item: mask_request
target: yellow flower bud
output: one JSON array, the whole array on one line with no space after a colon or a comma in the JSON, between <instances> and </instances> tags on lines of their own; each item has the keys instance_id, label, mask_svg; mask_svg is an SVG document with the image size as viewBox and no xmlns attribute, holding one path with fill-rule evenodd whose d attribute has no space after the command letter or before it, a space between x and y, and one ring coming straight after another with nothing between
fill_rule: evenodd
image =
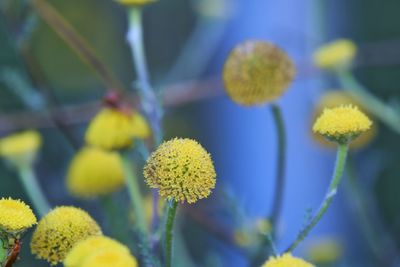
<instances>
[{"instance_id":1,"label":"yellow flower bud","mask_svg":"<svg viewBox=\"0 0 400 267\"><path fill-rule=\"evenodd\" d=\"M87 198L97 197L99 196L111 194L121 188L124 184L124 177L122 160L120 156L117 152L113 152L105 151L99 148L93 147L85 147L75 155L70 165L67 176L67 187L71 194L78 197Z\"/></svg>"},{"instance_id":2,"label":"yellow flower bud","mask_svg":"<svg viewBox=\"0 0 400 267\"><path fill-rule=\"evenodd\" d=\"M92 254L79 266L82 267L111 267L109 266L116 267L138 267L137 260L132 255L123 252L119 250L111 249L113 250L102 250Z\"/></svg>"},{"instance_id":3,"label":"yellow flower bud","mask_svg":"<svg viewBox=\"0 0 400 267\"><path fill-rule=\"evenodd\" d=\"M325 69L329 69L346 68L352 63L357 52L357 47L352 41L344 39L340 39L333 42L324 45L316 50L313 56L313 60L315 65L320 68Z\"/></svg>"},{"instance_id":4,"label":"yellow flower bud","mask_svg":"<svg viewBox=\"0 0 400 267\"><path fill-rule=\"evenodd\" d=\"M264 267L316 267L310 263L307 262L300 258L293 257L291 254L287 253L283 255L275 257L271 257L261 266Z\"/></svg>"},{"instance_id":5,"label":"yellow flower bud","mask_svg":"<svg viewBox=\"0 0 400 267\"><path fill-rule=\"evenodd\" d=\"M0 232L3 231L9 234L16 235L31 227L37 223L37 219L36 218L30 207L20 200L16 200L9 198L0 198Z\"/></svg>"},{"instance_id":6,"label":"yellow flower bud","mask_svg":"<svg viewBox=\"0 0 400 267\"><path fill-rule=\"evenodd\" d=\"M295 72L295 68L293 63L286 53L274 45L266 42L258 41L247 41L234 48L225 63L223 73L223 78L226 91L233 101L239 104L247 106L258 105L275 100L281 96L287 89L293 80Z\"/></svg>"}]
</instances>

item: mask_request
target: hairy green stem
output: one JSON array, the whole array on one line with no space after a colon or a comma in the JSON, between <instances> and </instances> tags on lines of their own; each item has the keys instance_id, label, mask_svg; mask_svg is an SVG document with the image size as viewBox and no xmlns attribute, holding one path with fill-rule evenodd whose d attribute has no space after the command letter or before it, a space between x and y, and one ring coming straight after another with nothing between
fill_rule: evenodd
<instances>
[{"instance_id":1,"label":"hairy green stem","mask_svg":"<svg viewBox=\"0 0 400 267\"><path fill-rule=\"evenodd\" d=\"M270 216L271 223L275 229L276 222L279 218L282 208L282 204L284 196L285 180L285 168L286 146L286 135L284 122L281 110L279 106L273 103L272 107L272 112L277 132L278 143L277 156L276 174L275 187L275 195L273 203L271 217Z\"/></svg>"},{"instance_id":2,"label":"hairy green stem","mask_svg":"<svg viewBox=\"0 0 400 267\"><path fill-rule=\"evenodd\" d=\"M285 252L290 252L294 250L306 237L313 228L319 222L330 206L337 192L338 186L340 182L343 175L344 170L348 151L348 144L339 144L338 147L336 162L331 182L329 186L328 191L318 211L305 227L301 230L296 239L289 247Z\"/></svg>"},{"instance_id":3,"label":"hairy green stem","mask_svg":"<svg viewBox=\"0 0 400 267\"><path fill-rule=\"evenodd\" d=\"M35 210L37 211L40 217L42 217L50 211L51 207L48 202L39 184L31 166L27 167L20 167L18 170L20 180L33 205Z\"/></svg>"},{"instance_id":4,"label":"hairy green stem","mask_svg":"<svg viewBox=\"0 0 400 267\"><path fill-rule=\"evenodd\" d=\"M132 168L132 163L126 154L123 158L124 173L126 185L128 190L135 216L135 221L136 219L138 229L143 232L147 232L148 230L144 215L143 207L142 198L137 178L133 169Z\"/></svg>"},{"instance_id":5,"label":"hairy green stem","mask_svg":"<svg viewBox=\"0 0 400 267\"><path fill-rule=\"evenodd\" d=\"M384 123L393 130L400 134L400 113L394 108L380 100L374 96L356 80L352 73L348 71L338 71L338 77L342 87L354 97L362 102L364 108Z\"/></svg>"},{"instance_id":6,"label":"hairy green stem","mask_svg":"<svg viewBox=\"0 0 400 267\"><path fill-rule=\"evenodd\" d=\"M173 240L173 231L175 218L178 205L178 204L179 203L174 200L170 203L168 207L166 224L165 231L165 266L167 267L171 267L172 265L172 256L173 250L172 252Z\"/></svg>"}]
</instances>

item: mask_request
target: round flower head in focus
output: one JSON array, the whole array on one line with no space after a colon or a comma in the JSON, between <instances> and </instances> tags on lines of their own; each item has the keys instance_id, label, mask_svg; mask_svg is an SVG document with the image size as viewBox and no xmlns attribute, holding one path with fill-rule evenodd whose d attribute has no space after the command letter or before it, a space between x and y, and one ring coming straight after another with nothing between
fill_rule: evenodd
<instances>
[{"instance_id":1,"label":"round flower head in focus","mask_svg":"<svg viewBox=\"0 0 400 267\"><path fill-rule=\"evenodd\" d=\"M91 236L101 235L102 233L100 228L96 222L92 219L88 213L78 208L72 207L62 206L54 209L41 219L32 237L31 244L31 250L39 259L43 259L54 265L60 262L62 262L67 254L76 243Z\"/></svg>"},{"instance_id":2,"label":"round flower head in focus","mask_svg":"<svg viewBox=\"0 0 400 267\"><path fill-rule=\"evenodd\" d=\"M129 249L124 245L113 239L103 236L93 236L77 243L70 251L67 255L63 263L65 267L80 267L83 262L89 257L93 254L99 251L110 250L116 250L120 251L129 255Z\"/></svg>"},{"instance_id":3,"label":"round flower head in focus","mask_svg":"<svg viewBox=\"0 0 400 267\"><path fill-rule=\"evenodd\" d=\"M343 251L342 247L339 241L333 238L326 238L319 240L315 241L310 247L308 251L308 256L311 261L317 264L323 265L327 265L332 264L339 260L342 257Z\"/></svg>"},{"instance_id":4,"label":"round flower head in focus","mask_svg":"<svg viewBox=\"0 0 400 267\"><path fill-rule=\"evenodd\" d=\"M261 266L264 267L316 267L310 263L307 262L300 258L293 257L291 254L287 253L283 255L276 257L271 257Z\"/></svg>"},{"instance_id":5,"label":"round flower head in focus","mask_svg":"<svg viewBox=\"0 0 400 267\"><path fill-rule=\"evenodd\" d=\"M71 194L78 197L87 198L97 197L99 196L111 194L121 188L124 184L123 164L120 155L116 152L110 152L94 147L85 147L74 157L70 165L67 176L67 187Z\"/></svg>"},{"instance_id":6,"label":"round flower head in focus","mask_svg":"<svg viewBox=\"0 0 400 267\"><path fill-rule=\"evenodd\" d=\"M340 39L333 42L326 44L315 51L313 58L314 64L318 67L324 69L328 69L347 68L353 61L357 52L357 47L352 41L344 39Z\"/></svg>"},{"instance_id":7,"label":"round flower head in focus","mask_svg":"<svg viewBox=\"0 0 400 267\"><path fill-rule=\"evenodd\" d=\"M117 2L123 5L130 6L144 6L155 2L158 0L114 0Z\"/></svg>"},{"instance_id":8,"label":"round flower head in focus","mask_svg":"<svg viewBox=\"0 0 400 267\"><path fill-rule=\"evenodd\" d=\"M269 101L273 101L280 97L287 89L294 78L295 68L293 63L286 53L274 45L266 42L258 41L247 41L234 48L225 63L223 73L223 77L225 89L232 100L237 103L243 105L248 106L264 104Z\"/></svg>"},{"instance_id":9,"label":"round flower head in focus","mask_svg":"<svg viewBox=\"0 0 400 267\"><path fill-rule=\"evenodd\" d=\"M211 157L200 144L193 140L187 139L175 138L160 145L158 149L150 156L144 168L144 175L146 182L150 187L159 189L159 194L164 197L177 201L184 202L193 203L200 199L208 197L215 186L216 180L216 175Z\"/></svg>"},{"instance_id":10,"label":"round flower head in focus","mask_svg":"<svg viewBox=\"0 0 400 267\"><path fill-rule=\"evenodd\" d=\"M3 231L10 234L16 234L20 233L36 224L37 220L35 216L30 207L20 200L16 200L9 198L0 198L0 232Z\"/></svg>"},{"instance_id":11,"label":"round flower head in focus","mask_svg":"<svg viewBox=\"0 0 400 267\"><path fill-rule=\"evenodd\" d=\"M343 105L354 105L359 107L362 112L369 115L365 110L359 101L347 93L342 90L330 90L322 96L317 105L315 109L313 117L313 121L322 113L325 108L332 108ZM378 130L376 124L373 124L370 130L364 133L354 140L350 145L350 149L359 149L368 146L372 142L376 135ZM313 133L313 137L318 143L327 147L335 147L332 142L330 142L324 138L320 134Z\"/></svg>"},{"instance_id":12,"label":"round flower head in focus","mask_svg":"<svg viewBox=\"0 0 400 267\"><path fill-rule=\"evenodd\" d=\"M11 163L17 167L28 166L32 164L36 157L37 152L40 148L42 141L40 134L36 131L27 131L10 135L1 139L0 140L0 155L6 159Z\"/></svg>"},{"instance_id":13,"label":"round flower head in focus","mask_svg":"<svg viewBox=\"0 0 400 267\"><path fill-rule=\"evenodd\" d=\"M137 259L131 255L118 249L110 249L106 250L102 250L94 253L89 256L79 267L111 267L109 266L116 267L138 267Z\"/></svg>"},{"instance_id":14,"label":"round flower head in focus","mask_svg":"<svg viewBox=\"0 0 400 267\"><path fill-rule=\"evenodd\" d=\"M363 113L356 107L351 105L344 105L333 108L326 108L316 121L313 127L313 131L322 135L331 140L335 141L339 143L347 143L357 137L362 133L365 132L371 128L372 124L371 120Z\"/></svg>"}]
</instances>

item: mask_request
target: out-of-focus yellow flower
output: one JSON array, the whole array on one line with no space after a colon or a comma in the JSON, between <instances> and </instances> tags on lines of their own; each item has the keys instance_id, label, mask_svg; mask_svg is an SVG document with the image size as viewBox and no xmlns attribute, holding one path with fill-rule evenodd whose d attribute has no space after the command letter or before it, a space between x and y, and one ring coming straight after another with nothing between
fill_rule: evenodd
<instances>
[{"instance_id":1,"label":"out-of-focus yellow flower","mask_svg":"<svg viewBox=\"0 0 400 267\"><path fill-rule=\"evenodd\" d=\"M54 209L41 219L32 237L31 244L31 250L39 259L43 259L54 265L63 261L66 255L76 243L91 236L102 235L101 229L96 222L92 219L88 213L78 208L65 206L61 206Z\"/></svg>"},{"instance_id":2,"label":"out-of-focus yellow flower","mask_svg":"<svg viewBox=\"0 0 400 267\"><path fill-rule=\"evenodd\" d=\"M85 261L91 255L99 251L110 250L116 250L120 251L129 255L129 249L124 245L110 238L103 236L93 236L77 243L70 251L67 255L63 263L65 267L80 267Z\"/></svg>"},{"instance_id":3,"label":"out-of-focus yellow flower","mask_svg":"<svg viewBox=\"0 0 400 267\"><path fill-rule=\"evenodd\" d=\"M151 130L149 125L146 119L138 112L134 112L132 115L132 134L134 138L143 139L148 138L151 134Z\"/></svg>"},{"instance_id":4,"label":"out-of-focus yellow flower","mask_svg":"<svg viewBox=\"0 0 400 267\"><path fill-rule=\"evenodd\" d=\"M139 113L123 112L117 109L111 108L105 108L96 115L88 126L85 137L87 144L109 150L128 148L132 146L134 138L147 138L150 134L149 126L145 120Z\"/></svg>"},{"instance_id":5,"label":"out-of-focus yellow flower","mask_svg":"<svg viewBox=\"0 0 400 267\"><path fill-rule=\"evenodd\" d=\"M276 257L271 257L261 266L264 267L316 267L310 263L307 262L300 258L293 257L291 254L287 253L283 255Z\"/></svg>"},{"instance_id":6,"label":"out-of-focus yellow flower","mask_svg":"<svg viewBox=\"0 0 400 267\"><path fill-rule=\"evenodd\" d=\"M323 95L316 107L314 112L313 119L314 122L317 116L323 112L324 108L333 108L342 105L354 105L359 107L362 112L369 115L366 111L362 106L360 102L355 99L347 93L341 90L331 90ZM352 142L351 141L350 148L353 149L357 149L362 148L370 144L375 137L377 133L377 125L373 124L370 130L361 135ZM333 143L328 141L319 134L313 133L314 139L321 144L328 147L334 147Z\"/></svg>"},{"instance_id":7,"label":"out-of-focus yellow flower","mask_svg":"<svg viewBox=\"0 0 400 267\"><path fill-rule=\"evenodd\" d=\"M207 17L216 18L220 18L224 19L229 17L232 15L233 11L233 5L232 1L228 0L195 0L197 1L193 1L194 6L198 13L203 16Z\"/></svg>"},{"instance_id":8,"label":"out-of-focus yellow flower","mask_svg":"<svg viewBox=\"0 0 400 267\"><path fill-rule=\"evenodd\" d=\"M324 69L330 69L345 68L349 66L352 62L357 52L357 47L352 41L345 39L340 39L333 42L326 44L315 51L313 58L314 64L318 67Z\"/></svg>"},{"instance_id":9,"label":"out-of-focus yellow flower","mask_svg":"<svg viewBox=\"0 0 400 267\"><path fill-rule=\"evenodd\" d=\"M123 252L119 250L111 249L113 250L102 250L92 254L79 266L82 267L111 267L109 266L116 267L138 267L137 259L131 255L127 253Z\"/></svg>"},{"instance_id":10,"label":"out-of-focus yellow flower","mask_svg":"<svg viewBox=\"0 0 400 267\"><path fill-rule=\"evenodd\" d=\"M263 219L258 219L256 222L256 228L258 231L260 233L264 235L271 233L272 229L272 225L270 221L266 219L262 218Z\"/></svg>"},{"instance_id":11,"label":"out-of-focus yellow flower","mask_svg":"<svg viewBox=\"0 0 400 267\"><path fill-rule=\"evenodd\" d=\"M332 238L324 238L316 241L309 247L308 252L308 257L313 263L322 265L335 263L337 261L341 258L343 254L343 250L341 245L336 239Z\"/></svg>"},{"instance_id":12,"label":"out-of-focus yellow flower","mask_svg":"<svg viewBox=\"0 0 400 267\"><path fill-rule=\"evenodd\" d=\"M200 199L208 197L215 186L216 180L216 175L213 163L211 157L200 144L193 140L187 139L175 138L160 145L158 149L150 156L144 168L144 175L146 182L150 187L159 189L159 194L164 197L177 201L184 202L193 203Z\"/></svg>"},{"instance_id":13,"label":"out-of-focus yellow flower","mask_svg":"<svg viewBox=\"0 0 400 267\"><path fill-rule=\"evenodd\" d=\"M74 157L70 165L67 176L67 188L74 196L85 198L90 198L110 194L121 188L124 184L124 177L122 160L120 156L117 152L113 152L105 151L99 148L93 147L85 147Z\"/></svg>"},{"instance_id":14,"label":"out-of-focus yellow flower","mask_svg":"<svg viewBox=\"0 0 400 267\"><path fill-rule=\"evenodd\" d=\"M244 247L249 246L252 242L253 240L249 233L245 232L247 231L240 230L236 230L235 232L234 230L234 234L233 236L236 244L242 247Z\"/></svg>"},{"instance_id":15,"label":"out-of-focus yellow flower","mask_svg":"<svg viewBox=\"0 0 400 267\"><path fill-rule=\"evenodd\" d=\"M370 129L372 125L372 121L363 113L356 107L351 105L343 105L333 108L326 108L316 121L313 127L313 131L322 135L326 137L331 140L341 143L346 143L352 140L357 137L362 133Z\"/></svg>"},{"instance_id":16,"label":"out-of-focus yellow flower","mask_svg":"<svg viewBox=\"0 0 400 267\"><path fill-rule=\"evenodd\" d=\"M130 6L144 6L155 2L158 0L114 0L123 5Z\"/></svg>"},{"instance_id":17,"label":"out-of-focus yellow flower","mask_svg":"<svg viewBox=\"0 0 400 267\"><path fill-rule=\"evenodd\" d=\"M10 234L17 234L31 227L37 223L37 220L30 207L20 200L16 200L9 198L0 198L0 232L2 231L6 232Z\"/></svg>"},{"instance_id":18,"label":"out-of-focus yellow flower","mask_svg":"<svg viewBox=\"0 0 400 267\"><path fill-rule=\"evenodd\" d=\"M9 161L14 165L18 167L28 166L32 164L36 157L37 152L40 148L42 141L40 134L36 131L30 130L32 131L27 131L10 135L1 139L0 140L0 155Z\"/></svg>"},{"instance_id":19,"label":"out-of-focus yellow flower","mask_svg":"<svg viewBox=\"0 0 400 267\"><path fill-rule=\"evenodd\" d=\"M294 78L295 68L291 60L286 53L274 45L266 42L258 41L247 41L234 48L225 63L223 73L223 78L226 91L233 101L239 104L247 106L258 105L263 104L269 101L273 101L280 97L287 89Z\"/></svg>"}]
</instances>

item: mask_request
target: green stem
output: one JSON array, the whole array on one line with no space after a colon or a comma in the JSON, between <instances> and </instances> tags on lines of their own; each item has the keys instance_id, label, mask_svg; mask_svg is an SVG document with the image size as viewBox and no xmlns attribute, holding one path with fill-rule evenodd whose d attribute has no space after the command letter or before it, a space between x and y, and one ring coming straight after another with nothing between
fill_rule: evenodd
<instances>
[{"instance_id":1,"label":"green stem","mask_svg":"<svg viewBox=\"0 0 400 267\"><path fill-rule=\"evenodd\" d=\"M338 186L340 182L343 175L344 170L348 151L348 144L339 144L338 147L337 155L334 173L326 195L318 211L305 227L301 230L297 238L289 247L285 252L290 252L294 250L298 246L300 242L304 240L309 233L314 227L321 219L327 210L330 206L337 192Z\"/></svg>"},{"instance_id":2,"label":"green stem","mask_svg":"<svg viewBox=\"0 0 400 267\"><path fill-rule=\"evenodd\" d=\"M362 86L349 71L339 71L338 76L339 80L344 90L348 91L351 95L362 102L364 108L384 123L393 130L400 134L400 113L394 108L380 100L373 95L369 93L367 89Z\"/></svg>"},{"instance_id":3,"label":"green stem","mask_svg":"<svg viewBox=\"0 0 400 267\"><path fill-rule=\"evenodd\" d=\"M282 204L284 196L285 180L285 168L286 146L286 137L284 121L283 119L281 110L279 106L275 104L272 105L272 110L274 121L276 126L278 142L277 159L276 171L275 190L275 195L272 208L271 218L271 224L275 227L276 222L279 218L282 208Z\"/></svg>"},{"instance_id":4,"label":"green stem","mask_svg":"<svg viewBox=\"0 0 400 267\"><path fill-rule=\"evenodd\" d=\"M106 215L106 222L112 236L118 240L124 243L126 243L126 236L123 231L125 228L123 224L121 223L122 219L118 212L119 210L113 199L112 195L108 195L100 198L100 201L104 211L105 211Z\"/></svg>"},{"instance_id":5,"label":"green stem","mask_svg":"<svg viewBox=\"0 0 400 267\"><path fill-rule=\"evenodd\" d=\"M177 211L178 203L174 199L168 208L165 232L165 266L167 267L171 267L172 265L172 255L173 235L173 230L176 212Z\"/></svg>"},{"instance_id":6,"label":"green stem","mask_svg":"<svg viewBox=\"0 0 400 267\"><path fill-rule=\"evenodd\" d=\"M128 190L135 216L135 219L138 225L138 229L143 232L147 232L148 230L146 222L144 216L143 206L141 194L137 178L133 169L132 168L132 163L126 154L123 158L124 172L126 185Z\"/></svg>"},{"instance_id":7,"label":"green stem","mask_svg":"<svg viewBox=\"0 0 400 267\"><path fill-rule=\"evenodd\" d=\"M41 218L50 211L51 207L48 202L43 192L31 167L22 167L18 169L19 174L19 178L35 209L38 213Z\"/></svg>"},{"instance_id":8,"label":"green stem","mask_svg":"<svg viewBox=\"0 0 400 267\"><path fill-rule=\"evenodd\" d=\"M8 254L7 243L4 242L2 238L0 238L0 266L4 266L1 264L4 264L7 259Z\"/></svg>"},{"instance_id":9,"label":"green stem","mask_svg":"<svg viewBox=\"0 0 400 267\"><path fill-rule=\"evenodd\" d=\"M151 85L149 75L145 52L143 37L142 9L139 7L132 7L129 11L129 31L127 37L132 53L136 70L141 99L141 104L144 111L145 112L153 131L154 140L156 145L161 143L163 136L161 126L162 112L162 108L155 94L155 92Z\"/></svg>"}]
</instances>

